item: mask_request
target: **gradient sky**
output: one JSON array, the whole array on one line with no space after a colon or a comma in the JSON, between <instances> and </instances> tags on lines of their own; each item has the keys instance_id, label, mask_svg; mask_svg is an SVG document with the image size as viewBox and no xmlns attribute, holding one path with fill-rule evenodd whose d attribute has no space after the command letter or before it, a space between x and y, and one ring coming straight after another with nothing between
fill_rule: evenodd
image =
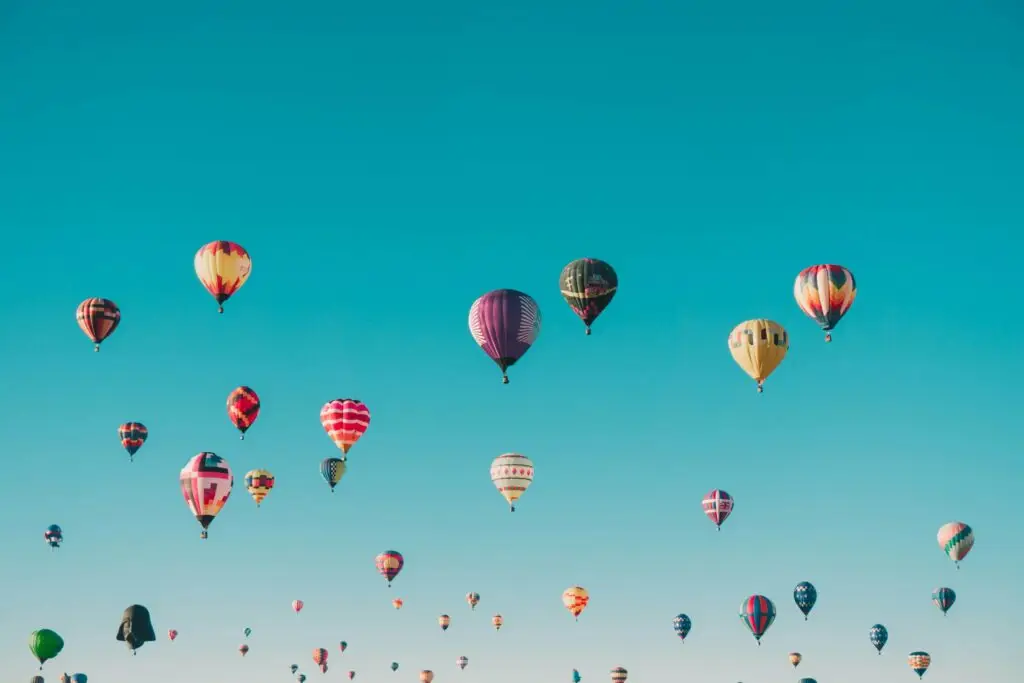
<instances>
[{"instance_id":1,"label":"gradient sky","mask_svg":"<svg viewBox=\"0 0 1024 683\"><path fill-rule=\"evenodd\" d=\"M574 666L588 683L606 682L611 666L626 666L632 681L872 683L914 681L905 654L921 648L934 656L927 683L1010 682L1018 672L1018 615L1010 607L1024 562L1015 492L1024 480L1020 399L1024 327L1018 314L1024 139L1024 14L1015 2L706 2L503 0L370 3L248 0L8 0L0 4L0 262L7 320L0 335L5 494L1 499L0 676L25 681L37 669L24 643L29 631L49 626L68 643L44 675L83 671L96 683L223 681L286 682L293 662L315 682L357 671L357 683L412 682L423 667L436 671L436 683L567 683ZM506 385L466 330L473 298L500 286L531 292L544 312L543 332ZM860 295L829 346L792 300L792 280L803 266L838 261L856 273ZM608 259L618 270L622 289L589 338L559 296L557 277L564 263L583 255ZM202 449L226 456L237 477L233 495L204 543L176 483L181 466ZM772 317L791 331L791 353L760 395L729 357L725 337L737 322ZM322 403L349 395L366 401L374 417L335 496L318 476L319 460L337 453L317 421ZM215 238L239 241L253 254L253 276L221 316L193 273L193 252ZM487 478L491 458L509 450L533 457L538 477L513 516ZM92 295L115 299L124 319L98 355L73 322L76 304ZM137 602L150 607L160 639L132 657L114 637L122 609ZM264 410L243 443L224 414L227 392L243 383L259 391ZM936 528L956 518L974 526L979 543L958 573L936 545ZM749 593L772 597L780 614L759 649L735 615ZM701 512L701 496L716 486L734 494L738 508L719 534ZM259 511L238 480L253 467L272 469L278 485ZM130 465L115 430L123 420L144 421L151 437ZM390 591L374 570L373 556L390 547L404 552L407 566ZM561 590L578 582L593 600L577 624L560 604ZM820 601L805 624L790 595L798 580L816 584ZM953 586L960 598L945 620L929 600L935 586ZM866 632L877 621L892 633L884 657L876 656ZM51 522L64 526L66 546L51 554L40 535ZM682 646L670 627L678 611L691 615L694 630ZM321 680L309 653L327 646L332 670ZM248 658L236 654L244 626L253 628ZM462 600L472 589L484 596L475 613ZM794 649L806 658L794 672L785 655ZM443 635L434 619L444 611L453 622ZM500 634L488 625L495 611L506 617Z\"/></svg>"}]
</instances>

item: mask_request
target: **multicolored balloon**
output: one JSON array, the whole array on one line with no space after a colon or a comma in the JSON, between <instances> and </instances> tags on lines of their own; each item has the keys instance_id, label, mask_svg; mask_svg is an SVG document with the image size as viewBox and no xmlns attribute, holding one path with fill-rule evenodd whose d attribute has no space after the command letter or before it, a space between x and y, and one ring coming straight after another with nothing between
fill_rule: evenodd
<instances>
[{"instance_id":1,"label":"multicolored balloon","mask_svg":"<svg viewBox=\"0 0 1024 683\"><path fill-rule=\"evenodd\" d=\"M621 667L618 667L611 669L610 674L612 683L625 683L628 677L628 672L625 668Z\"/></svg>"},{"instance_id":2,"label":"multicolored balloon","mask_svg":"<svg viewBox=\"0 0 1024 683\"><path fill-rule=\"evenodd\" d=\"M581 258L571 262L564 267L560 276L561 294L572 310L586 325L586 334L590 336L592 324L611 302L617 291L618 282L616 273L610 264L600 260L591 258Z\"/></svg>"},{"instance_id":3,"label":"multicolored balloon","mask_svg":"<svg viewBox=\"0 0 1024 683\"><path fill-rule=\"evenodd\" d=\"M345 641L340 641L339 646L340 652L344 653L348 646L348 643Z\"/></svg>"},{"instance_id":4,"label":"multicolored balloon","mask_svg":"<svg viewBox=\"0 0 1024 683\"><path fill-rule=\"evenodd\" d=\"M790 662L795 669L798 666L802 660L802 655L797 652L791 652L788 656Z\"/></svg>"},{"instance_id":5,"label":"multicolored balloon","mask_svg":"<svg viewBox=\"0 0 1024 683\"><path fill-rule=\"evenodd\" d=\"M349 680L353 680L356 676L356 672L352 670L349 670L347 674Z\"/></svg>"},{"instance_id":6,"label":"multicolored balloon","mask_svg":"<svg viewBox=\"0 0 1024 683\"><path fill-rule=\"evenodd\" d=\"M495 630L500 630L503 624L503 617L499 614L495 614L492 618L492 624Z\"/></svg>"},{"instance_id":7,"label":"multicolored balloon","mask_svg":"<svg viewBox=\"0 0 1024 683\"><path fill-rule=\"evenodd\" d=\"M323 648L314 648L312 651L312 657L313 661L320 669L322 673L326 673L328 662L328 651Z\"/></svg>"},{"instance_id":8,"label":"multicolored balloon","mask_svg":"<svg viewBox=\"0 0 1024 683\"><path fill-rule=\"evenodd\" d=\"M419 675L419 679L421 683L432 683L434 676L433 672L429 670L422 670Z\"/></svg>"},{"instance_id":9,"label":"multicolored balloon","mask_svg":"<svg viewBox=\"0 0 1024 683\"><path fill-rule=\"evenodd\" d=\"M246 386L240 386L230 392L226 404L229 418L240 433L240 439L244 439L245 434L256 420L260 412L261 404L259 397L254 390Z\"/></svg>"},{"instance_id":10,"label":"multicolored balloon","mask_svg":"<svg viewBox=\"0 0 1024 683\"><path fill-rule=\"evenodd\" d=\"M388 550L381 553L375 558L375 562L378 573L382 575L386 580L389 587L393 581L401 571L404 565L404 559L401 553L393 550Z\"/></svg>"},{"instance_id":11,"label":"multicolored balloon","mask_svg":"<svg viewBox=\"0 0 1024 683\"><path fill-rule=\"evenodd\" d=\"M715 489L706 494L702 502L704 512L707 517L716 525L716 529L720 531L721 526L731 514L734 506L734 500L732 496L723 490Z\"/></svg>"},{"instance_id":12,"label":"multicolored balloon","mask_svg":"<svg viewBox=\"0 0 1024 683\"><path fill-rule=\"evenodd\" d=\"M757 382L757 392L763 392L763 383L781 363L789 348L787 331L776 322L764 319L753 319L741 323L735 327L729 336L728 343L731 354L735 362L753 379Z\"/></svg>"},{"instance_id":13,"label":"multicolored balloon","mask_svg":"<svg viewBox=\"0 0 1024 683\"><path fill-rule=\"evenodd\" d=\"M950 522L940 527L937 536L938 544L959 569L959 562L966 557L973 547L975 539L973 531L970 526L962 522Z\"/></svg>"},{"instance_id":14,"label":"multicolored balloon","mask_svg":"<svg viewBox=\"0 0 1024 683\"><path fill-rule=\"evenodd\" d=\"M49 629L42 629L34 631L30 634L28 644L32 655L39 661L40 665L39 670L42 670L43 664L59 655L64 646L64 642L60 635Z\"/></svg>"},{"instance_id":15,"label":"multicolored balloon","mask_svg":"<svg viewBox=\"0 0 1024 683\"><path fill-rule=\"evenodd\" d=\"M776 614L776 608L772 601L764 596L754 594L744 600L741 606L740 618L759 644L762 637L775 620Z\"/></svg>"},{"instance_id":16,"label":"multicolored balloon","mask_svg":"<svg viewBox=\"0 0 1024 683\"><path fill-rule=\"evenodd\" d=\"M438 617L438 621L439 625L444 632L449 628L451 620L449 615L443 614Z\"/></svg>"},{"instance_id":17,"label":"multicolored balloon","mask_svg":"<svg viewBox=\"0 0 1024 683\"><path fill-rule=\"evenodd\" d=\"M541 314L536 301L527 294L511 289L498 289L483 295L472 304L469 314L469 329L475 341L498 366L502 373L502 383L508 384L507 370L522 358L536 340L541 327Z\"/></svg>"},{"instance_id":18,"label":"multicolored balloon","mask_svg":"<svg viewBox=\"0 0 1024 683\"><path fill-rule=\"evenodd\" d=\"M932 602L940 609L944 616L956 601L956 594L953 589L946 587L935 588L932 594Z\"/></svg>"},{"instance_id":19,"label":"multicolored balloon","mask_svg":"<svg viewBox=\"0 0 1024 683\"><path fill-rule=\"evenodd\" d=\"M44 533L44 540L52 550L60 548L61 544L63 541L63 533L61 527L58 525L55 524L48 526Z\"/></svg>"},{"instance_id":20,"label":"multicolored balloon","mask_svg":"<svg viewBox=\"0 0 1024 683\"><path fill-rule=\"evenodd\" d=\"M133 456L141 447L148 437L148 430L141 422L126 422L118 427L118 434L122 446L128 454L131 462L133 460Z\"/></svg>"},{"instance_id":21,"label":"multicolored balloon","mask_svg":"<svg viewBox=\"0 0 1024 683\"><path fill-rule=\"evenodd\" d=\"M919 679L923 677L924 673L928 670L931 662L931 657L927 652L919 651L914 651L908 657L908 663L912 670L919 675Z\"/></svg>"},{"instance_id":22,"label":"multicolored balloon","mask_svg":"<svg viewBox=\"0 0 1024 683\"><path fill-rule=\"evenodd\" d=\"M357 399L345 398L332 400L323 406L320 413L321 424L330 438L342 452L344 459L351 448L366 432L370 423L370 413L367 406Z\"/></svg>"},{"instance_id":23,"label":"multicolored balloon","mask_svg":"<svg viewBox=\"0 0 1024 683\"><path fill-rule=\"evenodd\" d=\"M291 606L294 612L297 614L302 610L304 606L304 601L296 599L292 601Z\"/></svg>"},{"instance_id":24,"label":"multicolored balloon","mask_svg":"<svg viewBox=\"0 0 1024 683\"><path fill-rule=\"evenodd\" d=\"M233 487L233 474L227 461L212 452L201 452L189 460L180 472L179 478L183 495L190 510L202 527L201 538L207 539L209 526L226 503Z\"/></svg>"},{"instance_id":25,"label":"multicolored balloon","mask_svg":"<svg viewBox=\"0 0 1024 683\"><path fill-rule=\"evenodd\" d=\"M238 653L239 651L240 655L244 657L249 651L249 646L246 644L241 644L238 648Z\"/></svg>"},{"instance_id":26,"label":"multicolored balloon","mask_svg":"<svg viewBox=\"0 0 1024 683\"><path fill-rule=\"evenodd\" d=\"M321 462L320 469L321 475L328 484L332 493L334 492L336 485L340 482L347 470L346 460L339 458L326 458Z\"/></svg>"},{"instance_id":27,"label":"multicolored balloon","mask_svg":"<svg viewBox=\"0 0 1024 683\"><path fill-rule=\"evenodd\" d=\"M258 508L275 485L275 479L270 471L263 469L255 469L245 473L244 482L247 490L255 501Z\"/></svg>"},{"instance_id":28,"label":"multicolored balloon","mask_svg":"<svg viewBox=\"0 0 1024 683\"><path fill-rule=\"evenodd\" d=\"M794 296L798 305L802 312L817 323L826 334L825 341L831 342L831 332L853 304L856 296L856 283L853 274L842 266L830 264L810 266L799 273L794 284Z\"/></svg>"},{"instance_id":29,"label":"multicolored balloon","mask_svg":"<svg viewBox=\"0 0 1024 683\"><path fill-rule=\"evenodd\" d=\"M224 313L223 304L245 284L251 272L251 258L245 249L236 243L228 241L215 241L205 245L198 250L194 259L194 265L197 276L202 284L218 303L218 313Z\"/></svg>"},{"instance_id":30,"label":"multicolored balloon","mask_svg":"<svg viewBox=\"0 0 1024 683\"><path fill-rule=\"evenodd\" d=\"M468 658L464 656L461 656L457 658L456 664L459 669L463 670L467 667L469 662Z\"/></svg>"},{"instance_id":31,"label":"multicolored balloon","mask_svg":"<svg viewBox=\"0 0 1024 683\"><path fill-rule=\"evenodd\" d=\"M169 640L174 641L178 635L178 631L174 629L170 629L169 631L168 629L168 636Z\"/></svg>"},{"instance_id":32,"label":"multicolored balloon","mask_svg":"<svg viewBox=\"0 0 1024 683\"><path fill-rule=\"evenodd\" d=\"M117 305L112 301L107 299L94 297L85 300L78 307L76 313L76 321L80 328L94 344L94 351L99 352L101 343L111 335L119 325L121 314Z\"/></svg>"},{"instance_id":33,"label":"multicolored balloon","mask_svg":"<svg viewBox=\"0 0 1024 683\"><path fill-rule=\"evenodd\" d=\"M396 610L401 609L404 604L404 601L400 598L396 598L392 600L392 604L393 606Z\"/></svg>"},{"instance_id":34,"label":"multicolored balloon","mask_svg":"<svg viewBox=\"0 0 1024 683\"><path fill-rule=\"evenodd\" d=\"M876 649L880 655L888 640L888 632L885 626L880 624L874 624L869 631L869 638L871 643Z\"/></svg>"},{"instance_id":35,"label":"multicolored balloon","mask_svg":"<svg viewBox=\"0 0 1024 683\"><path fill-rule=\"evenodd\" d=\"M470 610L475 610L476 605L480 602L480 594L475 592L471 592L466 594L466 601L472 609Z\"/></svg>"},{"instance_id":36,"label":"multicolored balloon","mask_svg":"<svg viewBox=\"0 0 1024 683\"><path fill-rule=\"evenodd\" d=\"M534 474L534 465L530 459L520 454L514 453L506 453L495 458L492 462L490 470L491 479L495 486L508 503L511 511L515 511L515 503L529 487L533 480Z\"/></svg>"},{"instance_id":37,"label":"multicolored balloon","mask_svg":"<svg viewBox=\"0 0 1024 683\"><path fill-rule=\"evenodd\" d=\"M793 593L794 601L807 620L810 612L813 608L817 599L817 593L815 587L806 580L797 584Z\"/></svg>"},{"instance_id":38,"label":"multicolored balloon","mask_svg":"<svg viewBox=\"0 0 1024 683\"><path fill-rule=\"evenodd\" d=\"M684 641L691 629L692 624L690 618L685 614L679 613L673 620L673 627L674 631L681 641Z\"/></svg>"},{"instance_id":39,"label":"multicolored balloon","mask_svg":"<svg viewBox=\"0 0 1024 683\"><path fill-rule=\"evenodd\" d=\"M568 588L563 592L562 597L563 605L567 608L577 621L579 616L589 603L589 594L587 590L580 586L573 586Z\"/></svg>"}]
</instances>

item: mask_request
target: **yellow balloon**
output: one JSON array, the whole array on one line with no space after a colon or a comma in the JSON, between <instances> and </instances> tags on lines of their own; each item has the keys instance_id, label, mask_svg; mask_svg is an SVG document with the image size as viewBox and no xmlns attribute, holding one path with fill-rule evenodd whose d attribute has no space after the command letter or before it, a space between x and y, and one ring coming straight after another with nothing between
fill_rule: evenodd
<instances>
[{"instance_id":1,"label":"yellow balloon","mask_svg":"<svg viewBox=\"0 0 1024 683\"><path fill-rule=\"evenodd\" d=\"M225 241L215 241L205 245L199 249L194 258L195 271L202 284L215 299L219 306L218 311L223 314L223 303L241 288L247 280L251 271L251 258L245 249L236 243Z\"/></svg>"},{"instance_id":2,"label":"yellow balloon","mask_svg":"<svg viewBox=\"0 0 1024 683\"><path fill-rule=\"evenodd\" d=\"M784 328L776 322L765 319L756 319L743 322L736 326L729 336L728 343L733 359L748 375L756 381L758 392L762 392L765 379L780 365L788 350L788 334Z\"/></svg>"}]
</instances>

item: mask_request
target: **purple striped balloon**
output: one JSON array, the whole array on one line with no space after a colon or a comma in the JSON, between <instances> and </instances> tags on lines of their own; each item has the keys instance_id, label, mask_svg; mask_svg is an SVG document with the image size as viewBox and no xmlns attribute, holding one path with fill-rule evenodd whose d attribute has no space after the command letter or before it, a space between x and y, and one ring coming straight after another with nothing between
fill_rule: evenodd
<instances>
[{"instance_id":1,"label":"purple striped balloon","mask_svg":"<svg viewBox=\"0 0 1024 683\"><path fill-rule=\"evenodd\" d=\"M541 315L536 301L527 294L511 289L498 289L483 295L474 302L469 313L469 327L474 340L501 369L503 383L508 384L507 370L521 358L535 341L540 331Z\"/></svg>"}]
</instances>

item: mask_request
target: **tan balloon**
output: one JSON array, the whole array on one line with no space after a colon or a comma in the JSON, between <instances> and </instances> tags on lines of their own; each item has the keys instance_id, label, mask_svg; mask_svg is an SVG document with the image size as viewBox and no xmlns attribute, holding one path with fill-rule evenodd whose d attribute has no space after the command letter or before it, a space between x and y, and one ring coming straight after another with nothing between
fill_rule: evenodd
<instances>
[{"instance_id":1,"label":"tan balloon","mask_svg":"<svg viewBox=\"0 0 1024 683\"><path fill-rule=\"evenodd\" d=\"M424 670L420 672L419 678L422 683L431 683L434 678L434 673L429 670Z\"/></svg>"},{"instance_id":2,"label":"tan balloon","mask_svg":"<svg viewBox=\"0 0 1024 683\"><path fill-rule=\"evenodd\" d=\"M733 329L728 338L729 349L734 360L747 374L757 382L757 389L759 393L763 391L763 383L781 363L788 351L788 333L779 323L765 319L755 319L742 322Z\"/></svg>"},{"instance_id":3,"label":"tan balloon","mask_svg":"<svg viewBox=\"0 0 1024 683\"><path fill-rule=\"evenodd\" d=\"M579 616L589 603L589 594L587 590L580 586L573 586L563 591L562 600L564 605L577 620Z\"/></svg>"}]
</instances>

